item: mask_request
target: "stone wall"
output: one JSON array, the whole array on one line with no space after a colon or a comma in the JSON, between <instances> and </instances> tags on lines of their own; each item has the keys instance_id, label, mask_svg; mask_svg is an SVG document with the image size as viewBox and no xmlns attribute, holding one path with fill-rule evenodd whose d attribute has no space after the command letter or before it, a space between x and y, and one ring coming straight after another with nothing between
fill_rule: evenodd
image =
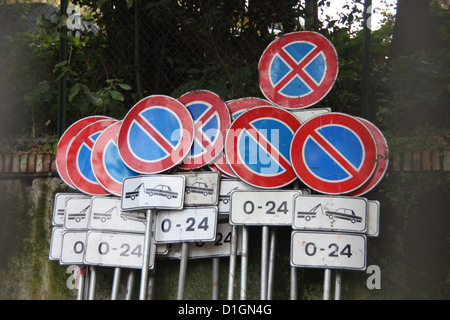
<instances>
[{"instance_id":1,"label":"stone wall","mask_svg":"<svg viewBox=\"0 0 450 320\"><path fill-rule=\"evenodd\" d=\"M448 202L450 175L450 153L419 151L395 156L391 160L386 178L367 198L381 201L380 237L368 239L368 249L367 264L379 266L381 271L381 289L369 289L367 285L368 273L357 271L343 271L342 299L450 299L450 259L448 230L450 230L450 218L448 214ZM0 299L76 299L76 290L68 288L67 283L70 276L67 267L48 259L51 234L51 219L55 194L59 192L74 192L57 177L53 155L11 155L1 154L0 159L0 246ZM211 281L212 259L198 259L188 261L185 295L185 299L211 299ZM290 268L289 261L290 239L290 227L280 227L277 232L276 277L273 299L289 299ZM155 299L175 300L177 293L179 261L162 258L157 258L154 276ZM261 227L250 227L248 287L248 299L259 300L260 271ZM298 299L322 299L323 269L298 269ZM114 268L97 268L97 299L110 299ZM227 299L229 258L220 258L219 299ZM119 298L124 299L127 277L131 270L123 270ZM138 297L140 270L136 270L133 299ZM238 295L240 269L238 261L235 283L236 299Z\"/></svg>"}]
</instances>

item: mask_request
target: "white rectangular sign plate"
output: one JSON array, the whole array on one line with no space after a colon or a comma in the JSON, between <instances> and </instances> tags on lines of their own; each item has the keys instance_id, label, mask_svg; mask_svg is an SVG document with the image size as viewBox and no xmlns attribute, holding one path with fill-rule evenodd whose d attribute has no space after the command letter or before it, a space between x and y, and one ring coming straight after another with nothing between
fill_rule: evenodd
<instances>
[{"instance_id":1,"label":"white rectangular sign plate","mask_svg":"<svg viewBox=\"0 0 450 320\"><path fill-rule=\"evenodd\" d=\"M123 179L122 196L122 200L121 204L122 210L126 211L154 209L183 209L185 184L185 177L182 175L146 175L127 178Z\"/></svg>"},{"instance_id":2,"label":"white rectangular sign plate","mask_svg":"<svg viewBox=\"0 0 450 320\"><path fill-rule=\"evenodd\" d=\"M261 190L249 185L241 180L237 179L223 179L220 181L219 202L219 214L229 214L230 210L231 198L231 193L237 190Z\"/></svg>"},{"instance_id":3,"label":"white rectangular sign plate","mask_svg":"<svg viewBox=\"0 0 450 320\"><path fill-rule=\"evenodd\" d=\"M321 232L293 231L291 238L291 266L298 267L327 268L361 270L366 270L366 236L358 234L346 234L330 232Z\"/></svg>"},{"instance_id":4,"label":"white rectangular sign plate","mask_svg":"<svg viewBox=\"0 0 450 320\"><path fill-rule=\"evenodd\" d=\"M90 200L90 196L78 193L57 193L55 196L53 210L52 221L52 225L55 226L64 226L65 208L66 200L69 198L89 198Z\"/></svg>"},{"instance_id":5,"label":"white rectangular sign plate","mask_svg":"<svg viewBox=\"0 0 450 320\"><path fill-rule=\"evenodd\" d=\"M219 218L217 225L216 239L211 242L201 242L203 241L189 243L188 258L193 259L202 258L225 257L229 257L231 250L232 227L228 221L228 215L225 219ZM170 246L168 257L171 258L181 258L181 244L174 244ZM240 228L238 228L237 237L237 255L241 254L242 250L242 233Z\"/></svg>"},{"instance_id":6,"label":"white rectangular sign plate","mask_svg":"<svg viewBox=\"0 0 450 320\"><path fill-rule=\"evenodd\" d=\"M180 173L186 177L185 187L184 202L184 206L218 206L219 191L220 175L218 172L210 172L205 171L201 172L188 172Z\"/></svg>"},{"instance_id":7,"label":"white rectangular sign plate","mask_svg":"<svg viewBox=\"0 0 450 320\"><path fill-rule=\"evenodd\" d=\"M62 242L62 235L64 231L63 227L59 226L57 227L53 227L52 230L50 247L49 252L49 260L60 260L61 256Z\"/></svg>"},{"instance_id":8,"label":"white rectangular sign plate","mask_svg":"<svg viewBox=\"0 0 450 320\"><path fill-rule=\"evenodd\" d=\"M295 190L294 191L288 190L254 191L242 191L238 190L231 193L231 202L230 223L233 225L256 225L279 226L289 226L292 224L293 204L294 196L301 194L301 191Z\"/></svg>"},{"instance_id":9,"label":"white rectangular sign plate","mask_svg":"<svg viewBox=\"0 0 450 320\"><path fill-rule=\"evenodd\" d=\"M378 237L379 235L380 213L380 205L379 201L369 200L368 205L368 227L367 236Z\"/></svg>"},{"instance_id":10,"label":"white rectangular sign plate","mask_svg":"<svg viewBox=\"0 0 450 320\"><path fill-rule=\"evenodd\" d=\"M109 231L140 233L145 233L146 219L146 211L123 211L121 208L121 197L99 196L93 196L91 202L91 213L88 225L89 229Z\"/></svg>"},{"instance_id":11,"label":"white rectangular sign plate","mask_svg":"<svg viewBox=\"0 0 450 320\"><path fill-rule=\"evenodd\" d=\"M293 229L308 230L313 230L336 231L366 233L367 229L367 213L368 201L364 198L337 196L299 195L294 198L294 213L292 227Z\"/></svg>"},{"instance_id":12,"label":"white rectangular sign plate","mask_svg":"<svg viewBox=\"0 0 450 320\"><path fill-rule=\"evenodd\" d=\"M128 268L142 268L143 260L144 234L130 233L104 232L92 230L87 232L87 243L86 252L84 258L84 263L88 265L94 265L115 267ZM158 251L158 247L153 244L150 253L150 263L149 268L152 269L154 265L155 256Z\"/></svg>"},{"instance_id":13,"label":"white rectangular sign plate","mask_svg":"<svg viewBox=\"0 0 450 320\"><path fill-rule=\"evenodd\" d=\"M189 207L182 210L161 210L157 212L155 222L155 243L161 243L183 242L204 241L214 241L216 236L217 216L218 209L216 207Z\"/></svg>"},{"instance_id":14,"label":"white rectangular sign plate","mask_svg":"<svg viewBox=\"0 0 450 320\"><path fill-rule=\"evenodd\" d=\"M318 115L327 113L331 112L331 108L307 108L309 109L297 110L292 110L291 113L297 117L300 121L302 124L309 120L309 119Z\"/></svg>"},{"instance_id":15,"label":"white rectangular sign plate","mask_svg":"<svg viewBox=\"0 0 450 320\"><path fill-rule=\"evenodd\" d=\"M60 260L60 264L65 265L72 265L70 264L83 265L83 258L86 247L86 231L64 231L62 235L61 255Z\"/></svg>"},{"instance_id":16,"label":"white rectangular sign plate","mask_svg":"<svg viewBox=\"0 0 450 320\"><path fill-rule=\"evenodd\" d=\"M66 199L66 205L65 203L66 213L64 219L64 230L87 230L87 228L90 212L90 207L91 197L81 197L79 198L70 198Z\"/></svg>"}]
</instances>

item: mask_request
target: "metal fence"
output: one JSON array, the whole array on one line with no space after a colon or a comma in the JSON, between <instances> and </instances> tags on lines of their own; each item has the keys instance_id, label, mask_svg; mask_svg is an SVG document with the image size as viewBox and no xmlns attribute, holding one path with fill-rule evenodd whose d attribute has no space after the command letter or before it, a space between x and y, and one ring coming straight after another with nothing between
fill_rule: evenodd
<instances>
[{"instance_id":1,"label":"metal fence","mask_svg":"<svg viewBox=\"0 0 450 320\"><path fill-rule=\"evenodd\" d=\"M141 97L153 94L166 94L176 98L187 91L195 89L206 89L216 92L225 100L248 96L261 96L258 83L258 65L259 59L266 46L281 32L289 32L303 29L300 22L305 13L302 1L252 0L154 0L150 1L132 0L115 0L109 1L75 0L69 3L66 15L60 15L61 1L52 0L46 1L4 1L0 1L1 19L8 17L6 25L1 34L1 42L7 44L8 49L2 49L0 64L7 71L2 73L1 81L8 89L2 90L0 98L7 103L2 105L1 110L5 130L37 136L57 133L60 87L57 80L63 73L67 78L67 99L66 126L88 114L107 114L120 119ZM65 24L68 31L67 64L59 65L61 52L59 41ZM16 32L27 32L26 36Z\"/></svg>"}]
</instances>

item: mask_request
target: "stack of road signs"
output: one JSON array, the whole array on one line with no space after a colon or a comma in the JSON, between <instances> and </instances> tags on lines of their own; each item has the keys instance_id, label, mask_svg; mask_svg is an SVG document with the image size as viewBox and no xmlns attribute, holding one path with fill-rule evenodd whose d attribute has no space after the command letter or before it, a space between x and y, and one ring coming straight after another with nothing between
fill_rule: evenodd
<instances>
[{"instance_id":1,"label":"stack of road signs","mask_svg":"<svg viewBox=\"0 0 450 320\"><path fill-rule=\"evenodd\" d=\"M337 112L331 112L331 108L309 108L324 98L332 88L338 73L338 59L336 51L328 39L315 32L295 32L281 36L271 43L262 54L259 64L259 85L264 98L246 97L225 102L214 92L203 90L187 92L177 99L163 95L151 95L137 102L121 120L100 116L86 117L72 124L60 138L56 155L56 166L61 179L70 187L91 198L109 196L120 202L120 208L106 203L113 200L95 200L104 207L93 213L96 222L102 222L93 230L86 226L88 206L66 216L71 217L67 224L60 223L66 207L60 205L55 213L55 228L63 226L66 234L85 233L89 229L92 243L100 241L96 253L102 254L111 244L97 235L101 230L111 236L118 230L110 230L105 227L117 218L121 224L128 218L141 222L147 210L161 210L155 218L156 238L160 243L201 241L218 242L217 234L228 244L229 224L218 226L218 214L226 214L225 219L233 225L294 225L292 244L307 243L307 248L300 249L307 257L318 256L330 246L346 256L356 258L352 251L346 251L348 243L338 244L335 239L329 239L327 243L320 243L314 238L299 241L300 233L326 233L325 239L336 232L352 233L364 236L377 234L378 214L369 214L374 203L359 197L371 191L385 175L388 164L388 145L380 130L367 120ZM330 200L334 205L341 196L348 200L341 208L327 207L323 201ZM72 238L71 253L81 253L81 240ZM302 191L285 189L294 182L301 182L306 189ZM71 194L68 208L83 201ZM52 249L50 259L59 259L59 249ZM364 203L364 209L353 209L353 202ZM311 190L326 197L320 200L311 194ZM293 266L305 265L292 256ZM55 229L55 238L63 236L61 229ZM213 173L203 180L200 173ZM358 236L358 246L366 243ZM84 258L86 263L94 263L94 259ZM110 265L115 263L103 262L97 264ZM349 229L344 224L361 229ZM318 209L323 208L325 213L319 214ZM372 224L370 216L377 216ZM364 268L360 260L357 268ZM357 217L348 216L353 211ZM192 173L195 181L189 179ZM203 253L194 256L208 255Z\"/></svg>"}]
</instances>

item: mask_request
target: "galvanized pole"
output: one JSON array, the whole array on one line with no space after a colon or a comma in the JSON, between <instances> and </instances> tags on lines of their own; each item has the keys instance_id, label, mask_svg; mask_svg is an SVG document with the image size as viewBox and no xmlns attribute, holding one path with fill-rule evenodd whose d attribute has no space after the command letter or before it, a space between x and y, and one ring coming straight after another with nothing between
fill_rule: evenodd
<instances>
[{"instance_id":1,"label":"galvanized pole","mask_svg":"<svg viewBox=\"0 0 450 320\"><path fill-rule=\"evenodd\" d=\"M149 267L150 259L151 243L152 223L154 211L153 209L148 209L146 215L146 225L144 243L143 253L144 253L143 259L143 263L141 275L140 291L139 300L146 300L147 296Z\"/></svg>"},{"instance_id":2,"label":"galvanized pole","mask_svg":"<svg viewBox=\"0 0 450 320\"><path fill-rule=\"evenodd\" d=\"M186 275L188 256L189 248L188 249L188 245L187 241L182 243L181 252L180 267L179 272L178 289L177 296L177 300L183 300L184 298L185 285Z\"/></svg>"},{"instance_id":3,"label":"galvanized pole","mask_svg":"<svg viewBox=\"0 0 450 320\"><path fill-rule=\"evenodd\" d=\"M234 287L236 268L237 246L237 226L232 226L232 230L230 254L229 269L228 285L227 298L229 300L233 300L234 298Z\"/></svg>"},{"instance_id":4,"label":"galvanized pole","mask_svg":"<svg viewBox=\"0 0 450 320\"><path fill-rule=\"evenodd\" d=\"M335 300L340 300L341 298L341 293L342 275L342 271L340 270L336 270L335 281Z\"/></svg>"},{"instance_id":5,"label":"galvanized pole","mask_svg":"<svg viewBox=\"0 0 450 320\"><path fill-rule=\"evenodd\" d=\"M272 299L273 288L274 272L275 265L276 243L276 228L272 226L270 234L270 245L269 256L268 277L268 284L267 299L270 300Z\"/></svg>"},{"instance_id":6,"label":"galvanized pole","mask_svg":"<svg viewBox=\"0 0 450 320\"><path fill-rule=\"evenodd\" d=\"M261 279L260 294L260 298L261 300L265 300L267 299L267 295L268 265L268 258L269 236L269 227L267 226L263 226L262 229L262 234L261 257Z\"/></svg>"},{"instance_id":7,"label":"galvanized pole","mask_svg":"<svg viewBox=\"0 0 450 320\"><path fill-rule=\"evenodd\" d=\"M290 300L297 300L298 295L297 290L297 271L296 267L291 266L290 279ZM299 190L300 188L300 184L298 179L296 179L293 184L293 189L295 190Z\"/></svg>"},{"instance_id":8,"label":"galvanized pole","mask_svg":"<svg viewBox=\"0 0 450 320\"><path fill-rule=\"evenodd\" d=\"M85 277L85 272L86 268L83 266L81 266L79 270L79 274L76 279L77 279L78 288L77 295L77 300L83 300L84 295Z\"/></svg>"},{"instance_id":9,"label":"galvanized pole","mask_svg":"<svg viewBox=\"0 0 450 320\"><path fill-rule=\"evenodd\" d=\"M372 0L365 0L364 5L364 10L363 17L364 21L363 36L363 54L362 77L362 110L361 114L363 118L370 120L371 111L370 100L370 84L371 62L370 49L371 51L371 27L372 5Z\"/></svg>"},{"instance_id":10,"label":"galvanized pole","mask_svg":"<svg viewBox=\"0 0 450 320\"><path fill-rule=\"evenodd\" d=\"M96 271L95 266L91 266L89 267L90 271L89 288L88 300L95 300L96 292Z\"/></svg>"},{"instance_id":11,"label":"galvanized pole","mask_svg":"<svg viewBox=\"0 0 450 320\"><path fill-rule=\"evenodd\" d=\"M220 259L216 257L214 258L212 258L212 300L218 300L219 298L219 277Z\"/></svg>"},{"instance_id":12,"label":"galvanized pole","mask_svg":"<svg viewBox=\"0 0 450 320\"><path fill-rule=\"evenodd\" d=\"M290 281L290 300L297 300L297 272L296 267L291 266Z\"/></svg>"},{"instance_id":13,"label":"galvanized pole","mask_svg":"<svg viewBox=\"0 0 450 320\"><path fill-rule=\"evenodd\" d=\"M116 267L114 271L114 274L112 287L111 300L117 300L118 293L120 280L121 272L121 268L117 267Z\"/></svg>"},{"instance_id":14,"label":"galvanized pole","mask_svg":"<svg viewBox=\"0 0 450 320\"><path fill-rule=\"evenodd\" d=\"M81 299L85 300L88 300L89 294L90 281L90 277L89 266L86 266L85 269L84 287L83 298Z\"/></svg>"},{"instance_id":15,"label":"galvanized pole","mask_svg":"<svg viewBox=\"0 0 450 320\"><path fill-rule=\"evenodd\" d=\"M240 299L242 300L246 300L247 298L247 290L248 268L248 246L249 234L249 230L248 226L242 226L242 244L241 263L241 267L240 290Z\"/></svg>"},{"instance_id":16,"label":"galvanized pole","mask_svg":"<svg viewBox=\"0 0 450 320\"><path fill-rule=\"evenodd\" d=\"M66 129L66 122L65 124L66 115L67 87L67 81L65 73L59 80L59 94L58 117L58 137L61 137ZM60 43L59 62L67 61L67 50L68 46L67 33L67 28L64 24L60 24L62 25L60 32ZM65 19L66 15L67 17L68 0L61 0L60 7L60 20Z\"/></svg>"},{"instance_id":17,"label":"galvanized pole","mask_svg":"<svg viewBox=\"0 0 450 320\"><path fill-rule=\"evenodd\" d=\"M323 300L330 300L331 284L331 269L325 269L324 273L324 277L323 294Z\"/></svg>"},{"instance_id":18,"label":"galvanized pole","mask_svg":"<svg viewBox=\"0 0 450 320\"><path fill-rule=\"evenodd\" d=\"M133 288L134 282L135 272L134 270L130 270L130 272L128 276L126 290L125 300L131 300Z\"/></svg>"}]
</instances>

